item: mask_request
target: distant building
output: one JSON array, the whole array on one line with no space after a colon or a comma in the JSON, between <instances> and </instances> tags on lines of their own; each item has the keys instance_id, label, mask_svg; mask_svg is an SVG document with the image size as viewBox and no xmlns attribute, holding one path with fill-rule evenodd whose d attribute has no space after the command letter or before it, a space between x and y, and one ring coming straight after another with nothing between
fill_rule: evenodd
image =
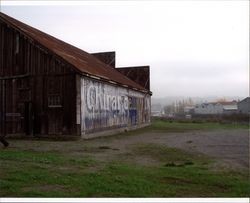
<instances>
[{"instance_id":1,"label":"distant building","mask_svg":"<svg viewBox=\"0 0 250 203\"><path fill-rule=\"evenodd\" d=\"M238 113L238 111L237 102L235 101L231 101L233 102L221 102L221 103L223 106L223 114L229 114Z\"/></svg>"},{"instance_id":2,"label":"distant building","mask_svg":"<svg viewBox=\"0 0 250 203\"><path fill-rule=\"evenodd\" d=\"M238 112L244 114L250 114L250 97L248 97L242 100L243 101L238 102Z\"/></svg>"},{"instance_id":3,"label":"distant building","mask_svg":"<svg viewBox=\"0 0 250 203\"><path fill-rule=\"evenodd\" d=\"M212 114L222 114L223 110L223 106L221 104L217 103L203 103L199 105L197 105L195 106L194 113L197 114L205 114L203 115Z\"/></svg>"},{"instance_id":4,"label":"distant building","mask_svg":"<svg viewBox=\"0 0 250 203\"><path fill-rule=\"evenodd\" d=\"M231 101L227 102L217 102L203 103L195 106L194 111L195 114L214 115L221 114L228 114L237 113L237 102L235 101Z\"/></svg>"},{"instance_id":5,"label":"distant building","mask_svg":"<svg viewBox=\"0 0 250 203\"><path fill-rule=\"evenodd\" d=\"M162 105L160 104L152 104L151 107L151 116L155 116L158 117L163 115Z\"/></svg>"},{"instance_id":6,"label":"distant building","mask_svg":"<svg viewBox=\"0 0 250 203\"><path fill-rule=\"evenodd\" d=\"M194 112L195 106L185 106L184 109L184 113L187 114L193 114Z\"/></svg>"}]
</instances>

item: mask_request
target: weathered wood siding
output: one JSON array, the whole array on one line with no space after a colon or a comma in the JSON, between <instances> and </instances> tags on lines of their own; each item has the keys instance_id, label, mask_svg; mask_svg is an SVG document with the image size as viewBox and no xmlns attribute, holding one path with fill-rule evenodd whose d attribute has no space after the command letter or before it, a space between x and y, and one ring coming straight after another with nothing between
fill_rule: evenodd
<instances>
[{"instance_id":1,"label":"weathered wood siding","mask_svg":"<svg viewBox=\"0 0 250 203\"><path fill-rule=\"evenodd\" d=\"M83 77L81 79L81 133L84 138L86 133L87 134L111 129L131 127L135 126L139 126L143 124L150 123L150 95L142 93L118 86L112 85Z\"/></svg>"},{"instance_id":2,"label":"weathered wood siding","mask_svg":"<svg viewBox=\"0 0 250 203\"><path fill-rule=\"evenodd\" d=\"M75 79L76 75L74 70L68 64L41 45L29 37L22 34L16 29L8 25L0 20L0 109L0 131L2 134L5 130L8 134L18 133L53 134L72 134L76 133L76 84Z\"/></svg>"}]
</instances>

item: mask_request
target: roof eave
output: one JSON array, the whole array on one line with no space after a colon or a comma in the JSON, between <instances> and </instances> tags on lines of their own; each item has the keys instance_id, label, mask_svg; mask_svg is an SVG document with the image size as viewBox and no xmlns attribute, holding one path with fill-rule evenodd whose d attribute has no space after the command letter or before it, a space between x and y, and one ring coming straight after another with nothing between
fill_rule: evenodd
<instances>
[{"instance_id":1,"label":"roof eave","mask_svg":"<svg viewBox=\"0 0 250 203\"><path fill-rule=\"evenodd\" d=\"M132 90L141 92L145 94L150 94L148 95L152 96L152 92L150 91L148 91L144 89L138 89L128 85L124 85L124 84L113 81L109 79L106 79L101 77L97 77L97 76L82 72L77 72L77 74L81 75L79 76L84 76L97 81L100 81L111 84L112 85L118 86L130 89Z\"/></svg>"}]
</instances>

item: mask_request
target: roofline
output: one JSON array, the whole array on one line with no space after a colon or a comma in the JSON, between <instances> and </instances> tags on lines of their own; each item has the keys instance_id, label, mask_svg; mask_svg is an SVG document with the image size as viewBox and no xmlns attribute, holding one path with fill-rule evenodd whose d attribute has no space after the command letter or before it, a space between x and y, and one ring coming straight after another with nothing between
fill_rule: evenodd
<instances>
[{"instance_id":1,"label":"roofline","mask_svg":"<svg viewBox=\"0 0 250 203\"><path fill-rule=\"evenodd\" d=\"M238 102L239 103L244 101L250 99L250 97L247 97L243 99Z\"/></svg>"},{"instance_id":2,"label":"roofline","mask_svg":"<svg viewBox=\"0 0 250 203\"><path fill-rule=\"evenodd\" d=\"M101 78L96 80L98 80L110 83L111 84L117 84L120 86L122 86L128 88L132 90L135 90L144 93L148 93L146 94L152 95L152 92L148 90L140 89L136 88L132 86L123 84L118 82L112 81L114 80L105 79L105 77L96 75L94 75L81 71L62 57L56 53L52 50L43 45L37 40L27 33L23 32L22 29L19 28L11 22L6 19L0 15L0 19L1 19L6 23L10 25L15 29L31 40L31 42L35 42L45 49L47 51L50 53L51 53L70 66L71 66L74 71L78 74L83 75L92 79L95 78ZM0 14L6 15L7 17L12 18L6 14L2 12L0 12ZM106 64L97 59L95 60L97 60L104 64L104 65L108 66L110 66ZM53 36L43 32L44 33L44 34L49 35L49 36L54 38ZM31 28L38 30L40 33L41 31L33 27ZM22 23L24 24L27 26L32 27L28 25L27 25L28 24ZM92 54L85 51L87 53L91 55ZM62 40L56 38L58 40L62 41L63 42ZM67 43L69 45L75 47L72 45ZM104 52L99 52L102 53ZM15 20L17 19L15 19L13 18ZM117 69L116 71L118 71Z\"/></svg>"},{"instance_id":3,"label":"roofline","mask_svg":"<svg viewBox=\"0 0 250 203\"><path fill-rule=\"evenodd\" d=\"M81 76L83 76L93 80L100 81L107 83L110 85L117 86L125 88L136 91L138 91L145 94L150 94L148 95L152 96L152 92L147 90L140 90L134 87L130 87L127 85L120 83L118 83L114 81L106 79L100 78L100 77L89 74L76 73L79 74Z\"/></svg>"},{"instance_id":4,"label":"roofline","mask_svg":"<svg viewBox=\"0 0 250 203\"><path fill-rule=\"evenodd\" d=\"M98 54L111 53L116 53L116 51L100 51L102 52L98 52L88 53L91 54Z\"/></svg>"},{"instance_id":5,"label":"roofline","mask_svg":"<svg viewBox=\"0 0 250 203\"><path fill-rule=\"evenodd\" d=\"M35 42L40 45L39 46L43 47L47 52L52 53L56 56L62 60L67 64L73 67L74 71L79 72L77 73L82 73L81 71L76 68L70 63L56 53L52 50L47 48L47 47L43 45L38 41L35 39L30 35L24 32L19 28L11 22L10 22L4 18L3 19L1 15L0 14L0 19L2 19L5 23L9 24L15 29L20 32L20 33L28 38L31 42ZM48 35L52 37L53 37L53 36L46 33ZM37 29L32 27L32 28L37 30L39 29ZM5 16L6 14L3 13ZM8 16L8 17L12 18L9 16ZM43 31L41 31L39 30L41 32ZM3 12L0 12L1 13Z\"/></svg>"},{"instance_id":6,"label":"roofline","mask_svg":"<svg viewBox=\"0 0 250 203\"><path fill-rule=\"evenodd\" d=\"M141 66L133 66L119 67L115 67L119 69L132 68L147 68L151 66L149 65L145 65Z\"/></svg>"}]
</instances>

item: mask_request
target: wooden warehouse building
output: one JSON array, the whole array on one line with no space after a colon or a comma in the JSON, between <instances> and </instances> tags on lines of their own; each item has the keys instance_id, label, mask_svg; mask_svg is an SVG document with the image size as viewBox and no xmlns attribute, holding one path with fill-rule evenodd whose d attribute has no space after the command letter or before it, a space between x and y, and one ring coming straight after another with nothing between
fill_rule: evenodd
<instances>
[{"instance_id":1,"label":"wooden warehouse building","mask_svg":"<svg viewBox=\"0 0 250 203\"><path fill-rule=\"evenodd\" d=\"M0 12L0 129L1 135L17 134L26 135L44 136L61 135L77 135L83 138L88 138L136 128L150 124L151 93L149 87L149 66L120 68L115 68L115 52L100 53L90 54L62 41L12 18Z\"/></svg>"}]
</instances>

